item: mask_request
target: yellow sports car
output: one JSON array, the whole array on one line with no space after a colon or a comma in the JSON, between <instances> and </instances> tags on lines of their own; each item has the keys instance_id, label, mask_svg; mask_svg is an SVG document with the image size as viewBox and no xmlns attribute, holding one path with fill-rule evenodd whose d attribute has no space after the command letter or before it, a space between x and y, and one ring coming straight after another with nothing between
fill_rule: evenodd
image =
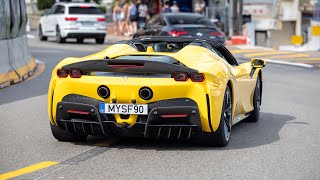
<instances>
[{"instance_id":1,"label":"yellow sports car","mask_svg":"<svg viewBox=\"0 0 320 180\"><path fill-rule=\"evenodd\" d=\"M89 135L122 136L190 140L195 143L211 146L226 146L229 142L232 126L245 118L249 121L258 121L262 94L262 69L266 64L265 60L253 59L250 62L239 64L229 51L221 44L210 40L175 37L149 37L118 42L95 54L80 58L70 57L61 61L53 70L48 95L48 112L53 136L60 141L83 141Z\"/></svg>"}]
</instances>

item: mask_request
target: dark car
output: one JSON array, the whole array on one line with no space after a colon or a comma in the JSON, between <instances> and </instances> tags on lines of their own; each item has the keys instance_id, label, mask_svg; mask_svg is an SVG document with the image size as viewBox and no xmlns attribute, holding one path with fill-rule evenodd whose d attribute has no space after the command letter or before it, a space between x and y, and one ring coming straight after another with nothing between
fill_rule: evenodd
<instances>
[{"instance_id":1,"label":"dark car","mask_svg":"<svg viewBox=\"0 0 320 180\"><path fill-rule=\"evenodd\" d=\"M225 42L225 37L224 33L219 30L210 20L210 19L202 15L195 14L191 13L163 13L154 16L146 25L146 26L140 29L134 36L134 38L138 37L151 36L174 36L195 37L209 39L211 39L224 44Z\"/></svg>"}]
</instances>

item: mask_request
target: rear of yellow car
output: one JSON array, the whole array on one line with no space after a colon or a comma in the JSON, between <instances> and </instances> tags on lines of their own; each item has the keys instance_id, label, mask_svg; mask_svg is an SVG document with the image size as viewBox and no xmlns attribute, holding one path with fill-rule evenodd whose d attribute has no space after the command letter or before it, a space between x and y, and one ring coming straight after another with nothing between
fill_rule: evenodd
<instances>
[{"instance_id":1,"label":"rear of yellow car","mask_svg":"<svg viewBox=\"0 0 320 180\"><path fill-rule=\"evenodd\" d=\"M212 126L211 120L214 115L210 114L208 110L213 99L209 99L208 93L214 84L205 80L211 76L197 71L197 70L180 65L138 60L92 60L69 64L54 70L53 76L49 90L49 113L52 125L57 129L57 126L66 132L84 137L83 135L102 135L113 136L124 135L151 138L188 139L193 136L199 135L203 132L212 132ZM216 101L221 103L220 95L218 95ZM59 134L54 136L59 140Z\"/></svg>"}]
</instances>

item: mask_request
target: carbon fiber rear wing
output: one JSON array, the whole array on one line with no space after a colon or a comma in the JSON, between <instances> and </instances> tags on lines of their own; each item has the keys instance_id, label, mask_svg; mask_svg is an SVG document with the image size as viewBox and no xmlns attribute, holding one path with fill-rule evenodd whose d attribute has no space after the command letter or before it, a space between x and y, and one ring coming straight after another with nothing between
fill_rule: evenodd
<instances>
[{"instance_id":1,"label":"carbon fiber rear wing","mask_svg":"<svg viewBox=\"0 0 320 180\"><path fill-rule=\"evenodd\" d=\"M69 64L62 67L62 68L67 70L74 69L79 69L83 72L117 72L138 73L161 74L171 74L175 72L185 72L189 74L195 73L199 72L197 70L180 65L164 63L165 62L160 62L140 60L135 60L115 59L109 59L105 60L91 60L73 63L74 64Z\"/></svg>"}]
</instances>

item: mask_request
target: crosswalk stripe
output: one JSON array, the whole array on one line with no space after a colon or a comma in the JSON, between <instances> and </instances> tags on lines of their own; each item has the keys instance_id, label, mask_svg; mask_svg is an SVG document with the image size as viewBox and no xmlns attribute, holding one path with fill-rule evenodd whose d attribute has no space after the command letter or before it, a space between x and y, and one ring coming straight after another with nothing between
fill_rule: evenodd
<instances>
[{"instance_id":1,"label":"crosswalk stripe","mask_svg":"<svg viewBox=\"0 0 320 180\"><path fill-rule=\"evenodd\" d=\"M288 54L292 54L292 52L279 51L275 51L265 52L266 51L259 53L252 53L246 54L243 56L248 57L261 57L273 55Z\"/></svg>"},{"instance_id":2,"label":"crosswalk stripe","mask_svg":"<svg viewBox=\"0 0 320 180\"><path fill-rule=\"evenodd\" d=\"M266 50L258 49L236 49L234 50L229 51L233 54L250 53L251 52L266 52Z\"/></svg>"},{"instance_id":3,"label":"crosswalk stripe","mask_svg":"<svg viewBox=\"0 0 320 180\"><path fill-rule=\"evenodd\" d=\"M287 59L294 58L293 60L295 60L295 58L299 58L300 56L300 58L304 57L308 57L311 55L307 54L291 54L287 55L282 55L270 56L266 56L262 58L277 59Z\"/></svg>"}]
</instances>

